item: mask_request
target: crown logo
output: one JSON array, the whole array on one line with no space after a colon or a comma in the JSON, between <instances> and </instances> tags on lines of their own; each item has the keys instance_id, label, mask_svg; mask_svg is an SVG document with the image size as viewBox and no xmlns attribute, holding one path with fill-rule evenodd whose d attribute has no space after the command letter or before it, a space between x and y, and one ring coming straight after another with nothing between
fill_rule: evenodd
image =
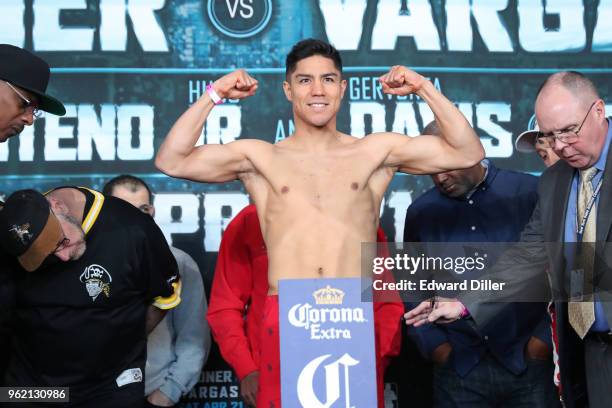
<instances>
[{"instance_id":1,"label":"crown logo","mask_svg":"<svg viewBox=\"0 0 612 408\"><path fill-rule=\"evenodd\" d=\"M325 287L317 290L313 292L313 296L315 300L316 304L323 305L338 304L342 304L345 292L336 288L332 288L329 284Z\"/></svg>"}]
</instances>

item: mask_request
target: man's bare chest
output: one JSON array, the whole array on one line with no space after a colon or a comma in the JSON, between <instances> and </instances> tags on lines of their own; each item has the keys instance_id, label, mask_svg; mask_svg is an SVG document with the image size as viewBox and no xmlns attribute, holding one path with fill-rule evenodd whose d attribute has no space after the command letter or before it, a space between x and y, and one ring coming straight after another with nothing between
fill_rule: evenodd
<instances>
[{"instance_id":1,"label":"man's bare chest","mask_svg":"<svg viewBox=\"0 0 612 408\"><path fill-rule=\"evenodd\" d=\"M276 192L286 196L299 195L307 195L315 198L336 197L347 194L355 195L363 192L366 188L373 169L362 161L360 162L350 157L297 158L293 160L282 157L277 159L264 175L272 189Z\"/></svg>"}]
</instances>

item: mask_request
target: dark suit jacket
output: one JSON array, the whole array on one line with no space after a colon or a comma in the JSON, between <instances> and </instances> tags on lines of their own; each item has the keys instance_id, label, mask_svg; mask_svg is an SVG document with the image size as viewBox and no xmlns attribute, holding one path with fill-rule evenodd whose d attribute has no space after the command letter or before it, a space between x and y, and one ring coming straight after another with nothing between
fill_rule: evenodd
<instances>
[{"instance_id":1,"label":"dark suit jacket","mask_svg":"<svg viewBox=\"0 0 612 408\"><path fill-rule=\"evenodd\" d=\"M573 176L575 169L561 160L544 172L540 179L539 188L539 200L531 219L521 235L521 242L531 244L506 254L496 266L496 273L502 280L511 282L515 292L508 292L507 296L519 293L529 287L541 284L546 263L550 263L552 294L555 301L557 317L557 331L559 342L559 359L563 397L568 408L581 405L578 401L584 398L585 388L579 384L584 382L584 367L582 343L568 322L567 315L567 306L569 279L566 275L566 262L564 252L567 248L567 244L563 244L567 206ZM596 244L596 258L594 268L595 287L603 304L608 323L612 328L612 248L609 243L612 239L612 149L609 149L597 211ZM481 302L468 295L465 301L472 316L478 325L485 324L493 318L500 304ZM519 260L529 258L529 262L523 263Z\"/></svg>"}]
</instances>

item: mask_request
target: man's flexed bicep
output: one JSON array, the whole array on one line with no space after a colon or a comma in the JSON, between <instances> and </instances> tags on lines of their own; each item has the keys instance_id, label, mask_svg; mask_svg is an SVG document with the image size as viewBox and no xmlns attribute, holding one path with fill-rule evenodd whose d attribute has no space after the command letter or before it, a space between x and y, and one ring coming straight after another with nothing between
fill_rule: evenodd
<instances>
[{"instance_id":1,"label":"man's flexed bicep","mask_svg":"<svg viewBox=\"0 0 612 408\"><path fill-rule=\"evenodd\" d=\"M396 168L401 172L413 174L434 174L446 171L466 168L472 166L477 162L473 156L466 157L460 153L450 145L441 137L430 135L423 135L414 137L410 137L405 135L392 133L387 133L386 135L389 152L384 164ZM476 157L483 157L479 155Z\"/></svg>"},{"instance_id":2,"label":"man's flexed bicep","mask_svg":"<svg viewBox=\"0 0 612 408\"><path fill-rule=\"evenodd\" d=\"M246 153L250 142L254 145L255 141L241 141L223 145L207 145L194 147L200 136L206 120L214 106L225 98L234 99L243 99L254 95L258 86L258 82L243 70L237 70L218 79L207 90L174 124L160 148L155 160L156 167L170 176L205 182L222 182L236 179L241 172L252 170Z\"/></svg>"},{"instance_id":3,"label":"man's flexed bicep","mask_svg":"<svg viewBox=\"0 0 612 408\"><path fill-rule=\"evenodd\" d=\"M271 145L265 142L253 139L241 140L225 144L219 144L203 145L195 148L187 155L179 159L172 165L168 167L159 165L156 159L156 164L161 171L170 176L187 179L200 182L208 182L212 183L232 181L238 179L241 173L247 173L255 170L255 169L248 155L262 149L263 145Z\"/></svg>"},{"instance_id":4,"label":"man's flexed bicep","mask_svg":"<svg viewBox=\"0 0 612 408\"><path fill-rule=\"evenodd\" d=\"M384 94L405 96L414 93L423 99L432 111L440 130L438 137L426 136L411 139L397 134L387 134L392 146L385 164L397 168L401 171L419 174L430 174L449 170L467 168L477 164L484 156L484 150L475 132L463 115L454 104L438 91L431 82L417 73L403 66L393 66L389 72L379 78Z\"/></svg>"}]
</instances>

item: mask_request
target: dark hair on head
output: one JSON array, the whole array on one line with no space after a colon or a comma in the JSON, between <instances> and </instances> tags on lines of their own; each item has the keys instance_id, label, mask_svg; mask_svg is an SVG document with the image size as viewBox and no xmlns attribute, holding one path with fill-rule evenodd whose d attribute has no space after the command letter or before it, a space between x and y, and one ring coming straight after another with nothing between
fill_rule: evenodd
<instances>
[{"instance_id":1,"label":"dark hair on head","mask_svg":"<svg viewBox=\"0 0 612 408\"><path fill-rule=\"evenodd\" d=\"M298 62L303 59L316 55L331 59L333 62L335 67L342 73L342 61L339 53L335 47L325 41L311 38L297 42L292 48L286 58L286 78L289 78L291 74L295 71Z\"/></svg>"},{"instance_id":2,"label":"dark hair on head","mask_svg":"<svg viewBox=\"0 0 612 408\"><path fill-rule=\"evenodd\" d=\"M132 192L136 192L140 188L145 188L147 191L149 199L149 204L153 204L153 195L151 190L144 180L132 175L123 174L113 178L106 183L103 188L103 194L105 195L112 196L115 187L119 186L123 186L128 189Z\"/></svg>"}]
</instances>

